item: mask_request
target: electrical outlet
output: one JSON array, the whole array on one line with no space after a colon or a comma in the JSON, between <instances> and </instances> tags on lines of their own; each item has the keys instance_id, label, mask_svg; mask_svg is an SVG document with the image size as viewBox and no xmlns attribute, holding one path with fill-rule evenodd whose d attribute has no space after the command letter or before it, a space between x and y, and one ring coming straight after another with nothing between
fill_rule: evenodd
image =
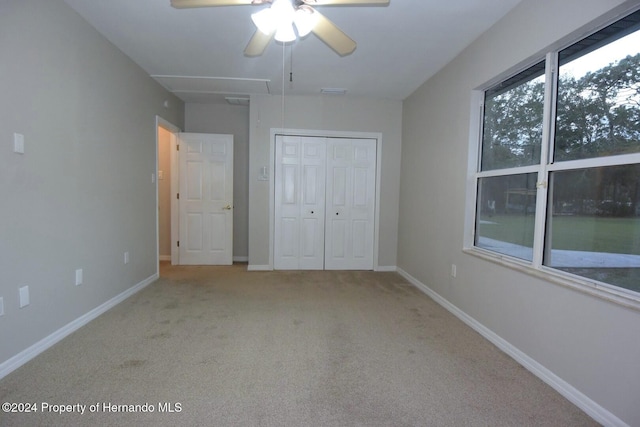
<instances>
[{"instance_id":1,"label":"electrical outlet","mask_svg":"<svg viewBox=\"0 0 640 427\"><path fill-rule=\"evenodd\" d=\"M128 252L124 252L124 264L128 264L130 260L129 252L127 251Z\"/></svg>"},{"instance_id":2,"label":"electrical outlet","mask_svg":"<svg viewBox=\"0 0 640 427\"><path fill-rule=\"evenodd\" d=\"M29 295L29 290L28 286L24 286L19 288L19 302L20 308L24 308L30 304Z\"/></svg>"},{"instance_id":3,"label":"electrical outlet","mask_svg":"<svg viewBox=\"0 0 640 427\"><path fill-rule=\"evenodd\" d=\"M452 264L451 267L451 276L455 278L457 274L457 266L454 264Z\"/></svg>"},{"instance_id":4,"label":"electrical outlet","mask_svg":"<svg viewBox=\"0 0 640 427\"><path fill-rule=\"evenodd\" d=\"M83 282L83 270L81 269L77 269L75 272L75 285L78 286L82 284Z\"/></svg>"}]
</instances>

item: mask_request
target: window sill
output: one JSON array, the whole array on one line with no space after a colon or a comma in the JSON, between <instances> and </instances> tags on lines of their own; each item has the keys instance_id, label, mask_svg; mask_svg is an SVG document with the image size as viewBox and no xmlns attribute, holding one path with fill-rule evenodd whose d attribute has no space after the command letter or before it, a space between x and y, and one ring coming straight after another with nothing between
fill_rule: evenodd
<instances>
[{"instance_id":1,"label":"window sill","mask_svg":"<svg viewBox=\"0 0 640 427\"><path fill-rule=\"evenodd\" d=\"M595 297L628 308L640 311L640 296L634 292L611 286L600 282L587 280L587 279L547 267L535 268L528 262L475 247L462 249L464 253L483 259L526 274Z\"/></svg>"}]
</instances>

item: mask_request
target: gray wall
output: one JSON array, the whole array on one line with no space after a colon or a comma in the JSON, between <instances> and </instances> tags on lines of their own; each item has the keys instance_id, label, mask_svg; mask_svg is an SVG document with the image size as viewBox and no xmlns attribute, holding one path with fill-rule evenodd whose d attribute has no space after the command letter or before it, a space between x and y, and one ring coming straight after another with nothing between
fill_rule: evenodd
<instances>
[{"instance_id":1,"label":"gray wall","mask_svg":"<svg viewBox=\"0 0 640 427\"><path fill-rule=\"evenodd\" d=\"M382 166L381 175L378 265L382 267L395 267L397 251L398 200L399 196L401 145L402 103L397 101L336 96L285 96L284 117L282 116L282 96L252 96L250 108L249 216L249 265L259 268L268 266L270 245L269 236L269 181L257 181L260 168L270 164L270 128L282 128L329 131L374 132L382 132Z\"/></svg>"},{"instance_id":2,"label":"gray wall","mask_svg":"<svg viewBox=\"0 0 640 427\"><path fill-rule=\"evenodd\" d=\"M249 200L248 177L249 155L249 108L244 106L221 104L209 104L187 103L185 107L185 132L201 133L234 134L234 172L233 249L233 257L237 260L248 260L248 208Z\"/></svg>"},{"instance_id":3,"label":"gray wall","mask_svg":"<svg viewBox=\"0 0 640 427\"><path fill-rule=\"evenodd\" d=\"M0 294L4 301L5 315L0 318L0 364L98 306L157 273L156 212L156 186L151 179L156 167L155 115L182 127L183 104L164 90L96 31L61 0L2 0L0 7L0 121ZM24 155L13 154L13 132L24 134L26 147ZM29 285L31 304L21 310L18 304L18 287ZM75 270L81 268L84 273L84 285L75 287ZM125 265L122 258L125 251L130 253L130 263ZM163 100L169 100L172 107L163 109Z\"/></svg>"},{"instance_id":4,"label":"gray wall","mask_svg":"<svg viewBox=\"0 0 640 427\"><path fill-rule=\"evenodd\" d=\"M408 98L403 105L403 133L398 266L478 322L539 363L605 409L630 425L640 425L640 368L640 312L479 258L462 251L465 210L465 191L469 145L470 98L472 90L544 50L569 35L585 34L587 24L605 14L610 18L638 1L628 2L611 13L610 11L624 2L611 0L525 0L500 22L478 39L455 59ZM450 277L450 264L457 264L457 278Z\"/></svg>"}]
</instances>

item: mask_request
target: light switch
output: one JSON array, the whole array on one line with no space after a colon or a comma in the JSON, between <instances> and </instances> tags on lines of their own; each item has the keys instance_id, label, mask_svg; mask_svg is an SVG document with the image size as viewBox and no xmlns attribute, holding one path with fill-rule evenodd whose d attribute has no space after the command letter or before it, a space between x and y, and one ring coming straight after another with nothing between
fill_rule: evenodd
<instances>
[{"instance_id":1,"label":"light switch","mask_svg":"<svg viewBox=\"0 0 640 427\"><path fill-rule=\"evenodd\" d=\"M19 288L19 302L20 308L22 308L29 305L30 301L29 300L29 290L28 286L24 286Z\"/></svg>"},{"instance_id":2,"label":"light switch","mask_svg":"<svg viewBox=\"0 0 640 427\"><path fill-rule=\"evenodd\" d=\"M160 170L158 172L158 178L159 180L163 180L164 176L163 178L163 172L164 171Z\"/></svg>"},{"instance_id":3,"label":"light switch","mask_svg":"<svg viewBox=\"0 0 640 427\"><path fill-rule=\"evenodd\" d=\"M78 286L82 284L83 282L83 270L81 269L77 269L75 272L75 285Z\"/></svg>"},{"instance_id":4,"label":"light switch","mask_svg":"<svg viewBox=\"0 0 640 427\"><path fill-rule=\"evenodd\" d=\"M24 154L24 135L18 133L14 133L14 152L18 154Z\"/></svg>"},{"instance_id":5,"label":"light switch","mask_svg":"<svg viewBox=\"0 0 640 427\"><path fill-rule=\"evenodd\" d=\"M260 169L258 176L258 181L269 181L269 171L267 167L266 166L262 166Z\"/></svg>"}]
</instances>

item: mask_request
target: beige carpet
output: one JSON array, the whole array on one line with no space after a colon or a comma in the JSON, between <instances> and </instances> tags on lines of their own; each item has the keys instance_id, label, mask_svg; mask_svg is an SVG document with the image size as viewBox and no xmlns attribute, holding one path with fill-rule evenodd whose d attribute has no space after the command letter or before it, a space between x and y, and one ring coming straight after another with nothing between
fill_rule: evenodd
<instances>
[{"instance_id":1,"label":"beige carpet","mask_svg":"<svg viewBox=\"0 0 640 427\"><path fill-rule=\"evenodd\" d=\"M229 267L173 267L163 264L160 279L0 381L0 401L35 403L39 412L19 415L0 413L0 426L138 425L259 426L568 426L596 425L589 417L395 273L353 272L246 272L246 264ZM64 409L53 405L78 405L65 410L85 410L85 414L41 412Z\"/></svg>"}]
</instances>

